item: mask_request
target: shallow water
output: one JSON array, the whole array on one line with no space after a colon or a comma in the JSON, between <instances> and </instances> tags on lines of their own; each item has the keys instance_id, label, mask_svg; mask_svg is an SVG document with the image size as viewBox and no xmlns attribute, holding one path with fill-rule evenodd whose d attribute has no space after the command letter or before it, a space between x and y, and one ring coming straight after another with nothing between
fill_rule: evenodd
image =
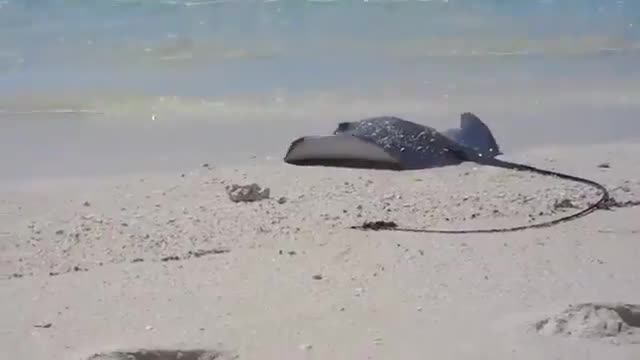
<instances>
[{"instance_id":1,"label":"shallow water","mask_svg":"<svg viewBox=\"0 0 640 360\"><path fill-rule=\"evenodd\" d=\"M71 171L112 171L153 167L170 168L203 160L229 161L267 154L280 157L293 136L331 131L337 121L384 114L404 116L439 128L455 126L459 112L475 111L492 126L505 150L514 151L550 143L591 143L640 137L640 77L640 2L612 0L293 1L285 1L5 0L0 2L0 159L3 174L37 175Z\"/></svg>"},{"instance_id":2,"label":"shallow water","mask_svg":"<svg viewBox=\"0 0 640 360\"><path fill-rule=\"evenodd\" d=\"M640 3L633 1L599 0L525 0L339 1L232 1L92 0L86 1L52 0L5 0L0 7L0 72L5 79L0 86L2 94L60 91L85 92L131 92L160 95L190 95L213 96L282 90L297 91L306 89L378 86L384 82L420 76L424 81L438 80L451 62L462 65L461 71L482 71L483 66L500 66L506 56L525 60L532 57L587 57L609 53L633 54L640 50Z\"/></svg>"}]
</instances>

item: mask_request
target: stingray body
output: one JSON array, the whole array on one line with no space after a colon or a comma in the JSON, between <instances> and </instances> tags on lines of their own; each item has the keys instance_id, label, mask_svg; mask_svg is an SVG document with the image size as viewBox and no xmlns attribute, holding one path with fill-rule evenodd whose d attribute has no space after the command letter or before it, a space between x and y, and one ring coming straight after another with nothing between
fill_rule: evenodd
<instances>
[{"instance_id":1,"label":"stingray body","mask_svg":"<svg viewBox=\"0 0 640 360\"><path fill-rule=\"evenodd\" d=\"M582 210L555 220L539 223L499 229L471 230L443 230L392 228L394 230L437 233L473 233L504 232L549 226L581 217L599 208L608 201L609 195L606 188L597 182L574 176L501 160L495 157L502 154L490 130L478 117L471 113L465 113L461 115L460 127L439 132L430 127L394 117L376 117L353 122L341 122L331 136L307 136L299 138L292 142L284 158L285 163L304 166L325 166L374 169L411 170L425 169L459 164L466 161L520 171L528 171L543 175L556 177L585 184L598 189L602 195L598 201ZM355 228L368 229L366 224Z\"/></svg>"},{"instance_id":2,"label":"stingray body","mask_svg":"<svg viewBox=\"0 0 640 360\"><path fill-rule=\"evenodd\" d=\"M473 114L467 113L461 115L460 128L448 130L442 133L430 127L394 117L380 117L370 118L355 122L340 123L332 135L324 136L308 136L297 139L291 145L284 159L285 162L296 165L309 165L402 170L411 170L431 168L459 164L464 161L476 161L481 158L492 158L501 153L488 127Z\"/></svg>"}]
</instances>

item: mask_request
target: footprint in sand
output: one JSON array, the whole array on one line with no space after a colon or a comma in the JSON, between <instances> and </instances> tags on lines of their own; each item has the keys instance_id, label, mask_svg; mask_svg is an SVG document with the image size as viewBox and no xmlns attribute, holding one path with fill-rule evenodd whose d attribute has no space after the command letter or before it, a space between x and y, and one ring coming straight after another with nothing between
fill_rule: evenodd
<instances>
[{"instance_id":1,"label":"footprint in sand","mask_svg":"<svg viewBox=\"0 0 640 360\"><path fill-rule=\"evenodd\" d=\"M118 351L100 354L96 354L88 358L87 360L228 360L233 358L221 352L209 350L139 350L135 351Z\"/></svg>"}]
</instances>

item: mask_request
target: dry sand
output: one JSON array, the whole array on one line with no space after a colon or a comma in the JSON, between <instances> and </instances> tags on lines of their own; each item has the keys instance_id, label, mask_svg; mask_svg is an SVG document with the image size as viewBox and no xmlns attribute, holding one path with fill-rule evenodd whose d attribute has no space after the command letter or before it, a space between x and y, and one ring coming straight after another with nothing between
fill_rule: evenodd
<instances>
[{"instance_id":1,"label":"dry sand","mask_svg":"<svg viewBox=\"0 0 640 360\"><path fill-rule=\"evenodd\" d=\"M401 172L291 167L277 160L239 167L204 166L188 173L142 174L115 177L51 179L3 184L0 196L0 278L0 345L3 360L86 360L96 354L123 351L93 359L127 359L135 349L166 350L136 357L144 360L236 358L253 359L640 359L640 315L634 304L640 303L640 223L640 206L599 211L579 220L549 228L502 234L450 235L367 232L347 228L367 220L392 220L404 226L450 228L510 226L558 217L573 209L557 208L555 202L567 199L579 207L597 199L595 190L561 180L470 164L425 171ZM594 179L606 185L618 201L640 200L640 143L544 149L518 154L509 159ZM248 203L230 202L225 186L255 183L270 189L270 199ZM171 352L204 349L212 353Z\"/></svg>"}]
</instances>

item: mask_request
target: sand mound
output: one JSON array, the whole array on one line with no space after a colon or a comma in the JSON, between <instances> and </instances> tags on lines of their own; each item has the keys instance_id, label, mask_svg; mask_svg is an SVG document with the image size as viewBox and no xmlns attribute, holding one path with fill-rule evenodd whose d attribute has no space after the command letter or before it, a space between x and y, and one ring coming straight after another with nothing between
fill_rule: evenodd
<instances>
[{"instance_id":1,"label":"sand mound","mask_svg":"<svg viewBox=\"0 0 640 360\"><path fill-rule=\"evenodd\" d=\"M584 303L570 306L561 313L538 322L536 326L538 333L545 335L555 335L594 339L613 338L633 343L640 343L640 305L593 303Z\"/></svg>"},{"instance_id":2,"label":"sand mound","mask_svg":"<svg viewBox=\"0 0 640 360\"><path fill-rule=\"evenodd\" d=\"M140 350L136 351L114 352L103 354L97 354L92 356L87 360L212 360L216 359L219 360L228 359L221 352L206 350Z\"/></svg>"}]
</instances>

